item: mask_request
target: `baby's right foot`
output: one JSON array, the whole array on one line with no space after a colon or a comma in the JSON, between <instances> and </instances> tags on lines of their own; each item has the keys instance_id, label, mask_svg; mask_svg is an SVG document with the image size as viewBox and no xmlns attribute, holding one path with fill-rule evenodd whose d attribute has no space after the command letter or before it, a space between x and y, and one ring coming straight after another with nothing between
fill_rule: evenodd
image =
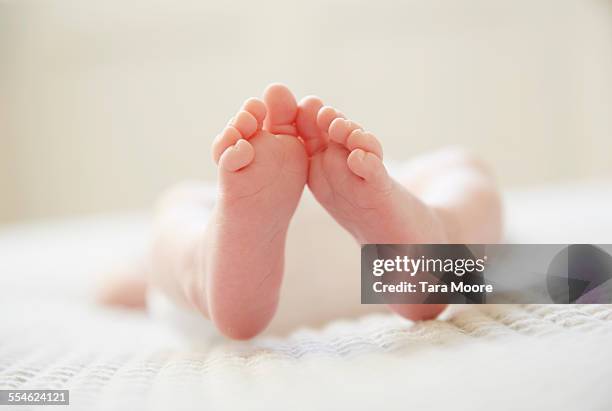
<instances>
[{"instance_id":1,"label":"baby's right foot","mask_svg":"<svg viewBox=\"0 0 612 411\"><path fill-rule=\"evenodd\" d=\"M213 156L219 167L219 185L216 205L209 221L205 240L204 269L207 274L204 286L208 313L221 332L233 338L244 339L256 335L266 327L276 310L283 272L285 240L290 220L294 213L306 182L308 161L304 146L296 136L294 123L297 112L297 104L293 96L284 86L272 85L265 91L264 102L256 99L249 100L213 144Z\"/></svg>"}]
</instances>

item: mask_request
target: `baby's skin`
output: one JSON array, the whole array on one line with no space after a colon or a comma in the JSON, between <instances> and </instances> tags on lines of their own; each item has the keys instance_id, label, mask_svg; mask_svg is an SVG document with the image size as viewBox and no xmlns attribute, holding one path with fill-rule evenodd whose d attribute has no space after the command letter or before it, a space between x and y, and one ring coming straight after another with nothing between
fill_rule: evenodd
<instances>
[{"instance_id":1,"label":"baby's skin","mask_svg":"<svg viewBox=\"0 0 612 411\"><path fill-rule=\"evenodd\" d=\"M176 303L198 311L210 319L223 334L233 339L249 339L264 330L274 316L278 304L284 271L285 242L292 218L306 186L337 223L351 234L357 243L490 243L499 241L502 226L499 196L492 178L483 164L462 150L449 149L422 157L405 166L398 180L390 176L383 162L383 147L377 137L316 97L306 97L298 103L289 88L275 83L266 89L262 99L249 98L212 143L212 156L218 167L218 189L211 213L205 220L200 218L198 208L206 209L205 200L198 201L188 190L176 190L162 201L152 261L155 268L150 280ZM106 302L124 304L142 299L137 280L106 286L102 299ZM435 318L446 306L440 305L394 305L390 308L404 317L414 320ZM182 224L176 224L176 214L181 214Z\"/></svg>"}]
</instances>

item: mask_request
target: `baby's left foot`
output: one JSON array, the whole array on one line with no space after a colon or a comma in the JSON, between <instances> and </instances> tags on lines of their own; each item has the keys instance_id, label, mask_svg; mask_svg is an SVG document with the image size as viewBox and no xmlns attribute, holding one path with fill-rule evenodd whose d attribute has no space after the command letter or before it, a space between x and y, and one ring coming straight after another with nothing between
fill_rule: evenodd
<instances>
[{"instance_id":1,"label":"baby's left foot","mask_svg":"<svg viewBox=\"0 0 612 411\"><path fill-rule=\"evenodd\" d=\"M296 125L311 158L308 180L308 185L314 196L335 219L361 244L374 243L389 244L445 243L449 240L442 220L435 209L425 204L389 175L382 161L383 151L379 140L356 123L345 119L343 115L330 107L323 107L319 99L310 96L300 103ZM445 305L391 304L390 308L404 317L415 320L434 318L445 309Z\"/></svg>"},{"instance_id":2,"label":"baby's left foot","mask_svg":"<svg viewBox=\"0 0 612 411\"><path fill-rule=\"evenodd\" d=\"M360 244L375 243L395 243L399 244L430 243L445 243L447 239L443 225L436 211L421 201L388 174L383 162L383 152L381 144L374 134L366 131L356 123L346 119L331 107L323 107L318 99L311 97L302 101L298 114L298 131L311 151L311 158L308 184L315 197L340 224L351 233Z\"/></svg>"}]
</instances>

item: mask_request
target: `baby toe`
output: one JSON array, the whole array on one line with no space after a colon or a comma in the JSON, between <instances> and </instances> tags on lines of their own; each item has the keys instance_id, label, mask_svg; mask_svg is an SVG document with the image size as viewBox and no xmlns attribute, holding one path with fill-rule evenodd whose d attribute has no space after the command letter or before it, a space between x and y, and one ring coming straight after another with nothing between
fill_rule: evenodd
<instances>
[{"instance_id":1,"label":"baby toe","mask_svg":"<svg viewBox=\"0 0 612 411\"><path fill-rule=\"evenodd\" d=\"M327 106L323 106L318 110L316 121L320 131L323 133L328 133L331 124L335 119L340 117L337 112L333 107Z\"/></svg>"},{"instance_id":2,"label":"baby toe","mask_svg":"<svg viewBox=\"0 0 612 411\"><path fill-rule=\"evenodd\" d=\"M253 146L246 140L240 139L236 144L222 153L219 162L219 166L226 171L233 172L237 171L248 165L254 160L255 153Z\"/></svg>"},{"instance_id":3,"label":"baby toe","mask_svg":"<svg viewBox=\"0 0 612 411\"><path fill-rule=\"evenodd\" d=\"M347 159L347 166L353 173L370 183L377 185L383 185L390 180L381 159L374 154L360 149L354 149L349 155Z\"/></svg>"},{"instance_id":4,"label":"baby toe","mask_svg":"<svg viewBox=\"0 0 612 411\"><path fill-rule=\"evenodd\" d=\"M230 147L237 143L242 137L240 132L236 128L232 126L227 126L215 139L212 145L212 150L213 160L218 164L222 154Z\"/></svg>"},{"instance_id":5,"label":"baby toe","mask_svg":"<svg viewBox=\"0 0 612 411\"><path fill-rule=\"evenodd\" d=\"M253 136L260 127L258 127L258 122L255 116L249 112L244 110L239 112L233 120L231 125L239 131L243 139L247 139Z\"/></svg>"},{"instance_id":6,"label":"baby toe","mask_svg":"<svg viewBox=\"0 0 612 411\"><path fill-rule=\"evenodd\" d=\"M298 108L295 97L287 87L281 84L272 84L265 89L263 100L267 109L267 114L264 126L270 133L274 134L297 135L295 124Z\"/></svg>"},{"instance_id":7,"label":"baby toe","mask_svg":"<svg viewBox=\"0 0 612 411\"><path fill-rule=\"evenodd\" d=\"M323 106L322 100L312 95L301 100L298 106L298 111L296 119L296 125L298 134L303 140L309 155L311 155L324 148L327 143L327 133L322 131L317 124L317 117L320 110Z\"/></svg>"},{"instance_id":8,"label":"baby toe","mask_svg":"<svg viewBox=\"0 0 612 411\"><path fill-rule=\"evenodd\" d=\"M356 129L351 133L347 139L346 146L350 151L357 149L361 149L367 152L375 154L378 158L383 159L383 153L382 146L376 137L371 133L364 131L360 129Z\"/></svg>"},{"instance_id":9,"label":"baby toe","mask_svg":"<svg viewBox=\"0 0 612 411\"><path fill-rule=\"evenodd\" d=\"M334 141L339 144L345 145L347 140L349 136L354 130L363 128L360 125L352 121L341 118L337 118L332 121L329 130L329 136L330 140Z\"/></svg>"},{"instance_id":10,"label":"baby toe","mask_svg":"<svg viewBox=\"0 0 612 411\"><path fill-rule=\"evenodd\" d=\"M260 129L266 116L267 112L266 106L265 106L264 102L259 99L255 98L250 98L242 105L242 110L248 112L256 118L258 125L258 129Z\"/></svg>"}]
</instances>

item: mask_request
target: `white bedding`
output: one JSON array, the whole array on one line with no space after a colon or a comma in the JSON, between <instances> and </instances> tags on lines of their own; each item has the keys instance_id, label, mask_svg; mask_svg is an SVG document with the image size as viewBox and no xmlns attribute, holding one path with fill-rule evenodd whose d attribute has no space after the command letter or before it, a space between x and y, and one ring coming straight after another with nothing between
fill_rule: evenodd
<instances>
[{"instance_id":1,"label":"white bedding","mask_svg":"<svg viewBox=\"0 0 612 411\"><path fill-rule=\"evenodd\" d=\"M612 409L612 352L612 306L498 306L456 307L442 320L413 324L389 314L375 314L352 320L337 320L319 329L303 328L283 338L262 337L248 343L187 343L174 330L141 314L100 308L88 303L93 284L92 266L100 274L120 259L130 257L142 247L147 237L147 216L125 215L7 227L0 232L0 388L70 388L72 409L158 409L197 410L246 408L251 409L449 409ZM609 184L601 182L511 193L507 196L509 242L576 242L609 243L612 230L612 191Z\"/></svg>"}]
</instances>

